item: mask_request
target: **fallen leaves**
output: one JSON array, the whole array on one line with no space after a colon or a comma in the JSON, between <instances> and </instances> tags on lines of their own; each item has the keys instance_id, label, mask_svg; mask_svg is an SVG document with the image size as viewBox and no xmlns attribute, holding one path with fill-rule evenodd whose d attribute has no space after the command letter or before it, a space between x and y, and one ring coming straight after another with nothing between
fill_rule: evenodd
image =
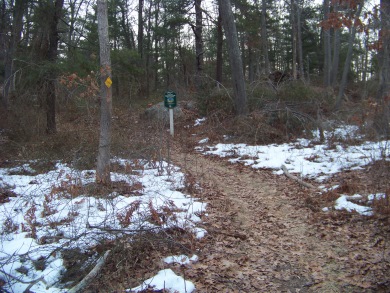
<instances>
[{"instance_id":1,"label":"fallen leaves","mask_svg":"<svg viewBox=\"0 0 390 293\"><path fill-rule=\"evenodd\" d=\"M295 183L274 175L267 171L249 170L242 168L237 173L237 168L219 160L188 154L186 159L194 162L186 165L196 178L196 171L190 166L202 166L202 192L199 196L208 202L207 230L209 234L201 250L202 256L198 263L188 269L187 275L195 284L198 292L308 292L319 291L326 292L330 288L336 292L348 290L352 292L372 292L380 284L386 284L390 252L383 244L387 236L381 230L374 240L375 220L362 220L361 216L337 211L324 214L317 208L310 209L304 199L313 196L310 192L298 187ZM320 202L313 202L313 206L318 206ZM246 237L234 237L240 235Z\"/></svg>"}]
</instances>

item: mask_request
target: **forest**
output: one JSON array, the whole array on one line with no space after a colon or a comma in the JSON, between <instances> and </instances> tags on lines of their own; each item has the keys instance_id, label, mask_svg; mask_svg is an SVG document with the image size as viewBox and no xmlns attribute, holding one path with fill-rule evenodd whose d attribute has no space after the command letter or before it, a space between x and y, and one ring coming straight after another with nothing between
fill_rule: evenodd
<instances>
[{"instance_id":1,"label":"forest","mask_svg":"<svg viewBox=\"0 0 390 293\"><path fill-rule=\"evenodd\" d=\"M279 95L280 84L286 80L300 80L292 85L299 96L304 96L306 88L315 87L326 92L323 100L315 101L328 111L339 110L344 100L366 100L383 101L388 89L388 47L386 2L364 1L326 1L322 3L310 1L235 1L228 5L223 0L220 6L216 1L141 1L108 1L109 40L112 76L112 91L116 104L122 103L129 104L147 100L151 101L168 89L174 90L186 99L194 97L203 107L203 113L213 112L212 105L223 108L216 99L210 98L210 92L220 86L234 90L233 103L230 110L239 115L263 109L266 102ZM1 26L1 77L3 110L16 114L34 106L36 113L45 112L46 121L39 126L49 133L57 132L56 114L71 103L84 104L85 108L93 107L93 99L96 103L99 76L99 49L97 8L96 3L85 1L2 1ZM222 23L224 19L231 19L231 23ZM320 106L317 112L325 112Z\"/></svg>"},{"instance_id":2,"label":"forest","mask_svg":"<svg viewBox=\"0 0 390 293\"><path fill-rule=\"evenodd\" d=\"M135 292L329 292L387 292L389 286L390 252L386 244L390 238L390 185L390 0L101 0L0 0L0 205L1 209L0 292ZM169 120L164 95L172 92L178 100L173 109L175 134ZM182 285L164 287L174 279ZM163 288L152 279L162 278ZM172 254L172 262L160 260Z\"/></svg>"}]
</instances>

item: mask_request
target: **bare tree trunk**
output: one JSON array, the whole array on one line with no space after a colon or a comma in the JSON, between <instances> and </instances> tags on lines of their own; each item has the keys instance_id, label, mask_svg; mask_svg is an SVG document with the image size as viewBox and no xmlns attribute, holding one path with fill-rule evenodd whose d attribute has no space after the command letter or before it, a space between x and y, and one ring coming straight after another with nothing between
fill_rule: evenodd
<instances>
[{"instance_id":1,"label":"bare tree trunk","mask_svg":"<svg viewBox=\"0 0 390 293\"><path fill-rule=\"evenodd\" d=\"M298 72L301 79L304 80L304 70L303 51L302 40L302 36L301 13L301 9L300 4L296 2L295 5L296 5L297 21L297 41L298 61Z\"/></svg>"},{"instance_id":2,"label":"bare tree trunk","mask_svg":"<svg viewBox=\"0 0 390 293\"><path fill-rule=\"evenodd\" d=\"M219 6L219 14L217 22L217 39L216 68L216 77L217 85L222 83L223 59L223 37L222 22L221 9Z\"/></svg>"},{"instance_id":3,"label":"bare tree trunk","mask_svg":"<svg viewBox=\"0 0 390 293\"><path fill-rule=\"evenodd\" d=\"M152 14L152 10L153 2L152 4L150 1L148 10L147 33L146 41L147 41L146 45L145 62L145 73L146 83L145 94L146 98L149 98L150 92L150 68L151 50L152 45L151 42L152 42L151 37L152 24L151 20Z\"/></svg>"},{"instance_id":4,"label":"bare tree trunk","mask_svg":"<svg viewBox=\"0 0 390 293\"><path fill-rule=\"evenodd\" d=\"M334 28L333 31L333 57L331 69L331 87L335 87L337 83L340 54L340 29L338 28ZM337 12L339 8L337 2L335 2L334 5L334 11Z\"/></svg>"},{"instance_id":5,"label":"bare tree trunk","mask_svg":"<svg viewBox=\"0 0 390 293\"><path fill-rule=\"evenodd\" d=\"M377 97L378 100L382 99L390 94L389 92L390 88L390 0L381 0L380 3L381 23L380 38L381 47L378 56L380 68L379 73L379 89Z\"/></svg>"},{"instance_id":6,"label":"bare tree trunk","mask_svg":"<svg viewBox=\"0 0 390 293\"><path fill-rule=\"evenodd\" d=\"M164 46L165 64L165 72L166 78L165 80L166 84L166 88L170 88L171 83L170 66L170 62L168 59L168 40L166 35L164 38Z\"/></svg>"},{"instance_id":7,"label":"bare tree trunk","mask_svg":"<svg viewBox=\"0 0 390 293\"><path fill-rule=\"evenodd\" d=\"M343 98L345 88L347 84L348 78L349 69L351 64L353 49L353 45L356 33L356 28L357 27L353 26L350 28L350 32L348 44L348 50L344 66L342 78L339 89L338 95L336 101L336 110L339 109L342 103L342 96ZM355 19L359 18L360 15L364 4L363 0L358 6L357 11L354 18Z\"/></svg>"},{"instance_id":8,"label":"bare tree trunk","mask_svg":"<svg viewBox=\"0 0 390 293\"><path fill-rule=\"evenodd\" d=\"M98 31L100 51L100 77L101 81L100 92L101 109L99 146L97 162L96 179L96 183L107 185L111 183L110 172L110 157L111 135L112 98L112 91L110 82L111 78L111 69L110 50L108 30L107 0L97 0Z\"/></svg>"},{"instance_id":9,"label":"bare tree trunk","mask_svg":"<svg viewBox=\"0 0 390 293\"><path fill-rule=\"evenodd\" d=\"M262 0L261 15L261 39L262 49L264 64L264 71L267 76L270 72L271 71L270 66L268 50L268 40L266 22L266 0Z\"/></svg>"},{"instance_id":10,"label":"bare tree trunk","mask_svg":"<svg viewBox=\"0 0 390 293\"><path fill-rule=\"evenodd\" d=\"M159 45L159 39L157 35L155 34L153 34L154 40L154 90L156 91L159 85L158 72L158 67L157 65L159 61L159 48L158 43ZM154 28L157 29L158 25L159 16L160 2L161 1L154 1L155 9L155 19Z\"/></svg>"},{"instance_id":11,"label":"bare tree trunk","mask_svg":"<svg viewBox=\"0 0 390 293\"><path fill-rule=\"evenodd\" d=\"M380 36L379 41L381 44L380 50L378 56L380 69L379 72L379 90L377 95L379 110L375 118L374 125L378 134L383 135L388 139L390 136L390 106L389 102L390 90L390 4L389 0L381 0L380 3L381 25Z\"/></svg>"},{"instance_id":12,"label":"bare tree trunk","mask_svg":"<svg viewBox=\"0 0 390 293\"><path fill-rule=\"evenodd\" d=\"M128 21L127 15L128 11L125 9L129 6L128 5L127 1L123 2L122 1L118 1L118 5L120 9L121 15L121 23L120 21L123 31L126 33L124 34L125 44L126 48L131 49L133 49L132 32L131 26Z\"/></svg>"},{"instance_id":13,"label":"bare tree trunk","mask_svg":"<svg viewBox=\"0 0 390 293\"><path fill-rule=\"evenodd\" d=\"M203 56L204 52L203 45L203 38L202 34L203 28L203 19L202 10L201 3L202 5L202 0L195 0L195 7L196 21L194 31L195 36L196 64L196 76L195 85L198 91L202 88L202 81L201 77L203 69Z\"/></svg>"},{"instance_id":14,"label":"bare tree trunk","mask_svg":"<svg viewBox=\"0 0 390 293\"><path fill-rule=\"evenodd\" d=\"M291 3L291 14L292 34L292 71L293 79L296 79L297 77L297 23L296 19L295 14L296 7L295 0L291 0L290 5Z\"/></svg>"},{"instance_id":15,"label":"bare tree trunk","mask_svg":"<svg viewBox=\"0 0 390 293\"><path fill-rule=\"evenodd\" d=\"M13 76L14 72L14 58L17 50L17 46L21 39L21 35L23 27L23 14L27 7L27 0L16 0L13 9L13 18L11 34L8 48L5 53L4 76L4 80L5 78L2 100L3 105L7 109L9 106L9 94L11 90L13 90L15 85Z\"/></svg>"},{"instance_id":16,"label":"bare tree trunk","mask_svg":"<svg viewBox=\"0 0 390 293\"><path fill-rule=\"evenodd\" d=\"M55 85L57 73L50 70L47 77L46 96L46 107L47 105L46 114L47 119L46 132L49 134L56 133L56 96ZM54 8L53 14L50 22L49 33L49 41L48 58L49 62L54 63L56 62L58 53L58 43L59 41L58 24L61 17L64 0L56 0L53 8Z\"/></svg>"},{"instance_id":17,"label":"bare tree trunk","mask_svg":"<svg viewBox=\"0 0 390 293\"><path fill-rule=\"evenodd\" d=\"M333 58L331 72L331 84L334 88L335 87L337 83L338 71L340 55L340 29L336 28L334 30L334 38L333 43L334 41L333 50Z\"/></svg>"},{"instance_id":18,"label":"bare tree trunk","mask_svg":"<svg viewBox=\"0 0 390 293\"><path fill-rule=\"evenodd\" d=\"M138 13L138 52L141 57L141 60L143 57L143 12L144 0L139 0Z\"/></svg>"},{"instance_id":19,"label":"bare tree trunk","mask_svg":"<svg viewBox=\"0 0 390 293\"><path fill-rule=\"evenodd\" d=\"M235 109L236 115L247 115L248 111L245 82L243 70L243 66L241 56L238 39L236 27L233 14L230 0L219 0L219 4L221 9L222 20L225 32L229 56L230 63L232 72L232 78L234 95Z\"/></svg>"},{"instance_id":20,"label":"bare tree trunk","mask_svg":"<svg viewBox=\"0 0 390 293\"><path fill-rule=\"evenodd\" d=\"M253 51L254 51L251 46L248 46L248 78L250 83L252 83L255 79L255 71L256 67L255 62L256 60L255 55Z\"/></svg>"},{"instance_id":21,"label":"bare tree trunk","mask_svg":"<svg viewBox=\"0 0 390 293\"><path fill-rule=\"evenodd\" d=\"M327 28L323 28L324 40L324 85L325 87L329 87L331 83L330 84L331 78L331 64L330 66L331 58L331 45L330 30ZM329 17L329 0L325 0L323 1L324 13L324 20L327 20Z\"/></svg>"},{"instance_id":22,"label":"bare tree trunk","mask_svg":"<svg viewBox=\"0 0 390 293\"><path fill-rule=\"evenodd\" d=\"M363 67L362 80L365 84L367 80L368 64L368 53L367 42L368 42L366 39L364 46L364 54Z\"/></svg>"}]
</instances>

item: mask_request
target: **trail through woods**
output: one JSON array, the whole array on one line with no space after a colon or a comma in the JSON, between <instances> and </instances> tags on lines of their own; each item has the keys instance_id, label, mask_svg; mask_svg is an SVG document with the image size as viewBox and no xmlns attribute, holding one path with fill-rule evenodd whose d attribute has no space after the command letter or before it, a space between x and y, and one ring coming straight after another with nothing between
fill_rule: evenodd
<instances>
[{"instance_id":1,"label":"trail through woods","mask_svg":"<svg viewBox=\"0 0 390 293\"><path fill-rule=\"evenodd\" d=\"M389 292L389 259L388 238L381 227L389 224L340 211L326 213L311 204L310 198L316 197L315 191L305 189L284 176L277 176L266 170L253 170L238 164L233 165L221 159L205 156L192 152L185 152L179 147L175 147L172 156L173 162L194 178L194 182L200 182L202 189L197 196L208 203L208 213L204 218L204 227L209 234L200 242L199 261L186 269L185 277L194 283L198 292Z\"/></svg>"}]
</instances>

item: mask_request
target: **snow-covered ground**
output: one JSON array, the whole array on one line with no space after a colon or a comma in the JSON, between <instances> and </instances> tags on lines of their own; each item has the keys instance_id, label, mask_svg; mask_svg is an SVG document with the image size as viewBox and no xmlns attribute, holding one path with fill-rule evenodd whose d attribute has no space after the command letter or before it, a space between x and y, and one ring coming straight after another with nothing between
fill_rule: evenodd
<instances>
[{"instance_id":1,"label":"snow-covered ground","mask_svg":"<svg viewBox=\"0 0 390 293\"><path fill-rule=\"evenodd\" d=\"M358 132L358 127L350 125L344 125L333 130L324 132L325 140L322 144L319 141L319 132L313 132L313 139L298 139L294 142L281 144L260 145L256 145L220 143L213 145L208 144L209 140L207 137L202 138L198 143L197 151L205 155L213 155L225 158L232 163L241 163L256 169L273 169L275 174L283 174L282 166L283 164L290 173L298 173L301 178L313 179L320 183L324 182L334 174L345 170L362 169L368 164L380 159L390 160L390 141L386 140L376 142L364 141ZM342 195L336 202L334 208L337 209L344 209L350 211L354 210L364 215L372 215L371 208L350 202L351 196ZM384 196L383 193L367 195L369 199L380 198ZM348 140L361 140L362 144L348 145ZM356 195L355 199L362 196ZM325 192L325 186L322 186ZM330 209L324 209L325 212Z\"/></svg>"},{"instance_id":2,"label":"snow-covered ground","mask_svg":"<svg viewBox=\"0 0 390 293\"><path fill-rule=\"evenodd\" d=\"M2 196L0 207L1 239L0 248L0 277L8 283L4 288L11 292L22 292L32 284L31 292L66 292L58 282L65 269L60 250L77 248L83 251L104 241L146 229L158 229L175 226L191 230L200 238L207 232L195 226L200 220L199 215L205 211L207 205L177 190L184 187L184 174L176 167L163 162L154 166L146 164L139 168L142 162L132 166L133 162L115 158L115 163L132 168L131 174L121 173L111 173L112 181L127 183L135 189L128 194L114 193L95 197L82 193L95 179L95 170L76 170L58 161L50 172L39 174L31 167L35 162L25 163L13 168L0 168L0 188L8 193L9 197ZM159 212L170 210L170 216L165 219L159 219L152 215L153 211ZM167 271L159 276L173 277L173 273ZM188 283L183 283L188 292L192 285ZM180 283L180 277L176 276L174 284ZM97 260L97 254L93 261Z\"/></svg>"},{"instance_id":3,"label":"snow-covered ground","mask_svg":"<svg viewBox=\"0 0 390 293\"><path fill-rule=\"evenodd\" d=\"M133 162L116 158L114 162L132 170L131 174L127 173L112 173L112 181L123 182L135 187L128 195L116 192L99 197L93 197L79 192L95 180L94 170L76 170L58 161L50 172L37 174L33 168L34 162L21 163L17 168L0 168L0 188L8 191L8 197L1 197L0 211L1 234L0 259L0 277L8 283L5 288L11 292L22 292L33 283L29 290L36 292L66 292L58 282L65 269L60 251L64 249L78 248L85 250L103 241L129 234L141 229L158 229L170 226L177 226L192 230L200 238L207 232L195 225L200 221L199 214L205 212L205 204L178 191L184 184L185 175L175 166L168 166L164 161L152 166L141 162ZM215 155L226 158L233 163L241 162L254 168L269 168L282 175L281 165L285 165L290 172L299 173L302 178L311 178L323 183L333 174L348 169L358 169L377 159L384 158L389 159L390 141L368 142L352 146L340 143L343 139L357 137L357 127L347 126L325 133L326 141L321 144L316 137L312 140L300 139L293 143L276 145L254 146L243 144L222 144L210 145L207 137L203 137L196 149L205 155ZM166 269L127 292L139 292L151 285L157 290L167 289L172 292L187 293L195 290L194 284L177 275L170 269ZM348 201L354 196L342 195L335 203L334 207L325 208L324 212L332 208L337 209L355 210L365 215L371 215L371 209ZM196 255L190 257L183 255L166 257L163 261L168 264L175 263L188 265L198 260ZM151 221L153 211L162 211L171 210L171 216L158 223ZM371 194L369 200L383 196L383 194ZM111 234L110 230L122 230L121 234ZM195 126L201 125L206 119L198 119ZM97 262L97 255L93 261Z\"/></svg>"}]
</instances>

